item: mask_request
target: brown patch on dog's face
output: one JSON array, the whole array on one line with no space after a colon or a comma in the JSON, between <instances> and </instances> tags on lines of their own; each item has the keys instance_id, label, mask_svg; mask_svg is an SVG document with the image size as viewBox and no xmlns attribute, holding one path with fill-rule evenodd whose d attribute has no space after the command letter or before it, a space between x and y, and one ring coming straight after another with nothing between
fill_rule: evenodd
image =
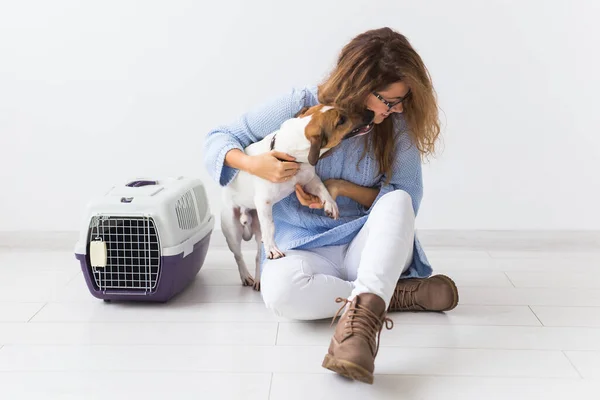
<instances>
[{"instance_id":1,"label":"brown patch on dog's face","mask_svg":"<svg viewBox=\"0 0 600 400\"><path fill-rule=\"evenodd\" d=\"M351 114L336 108L327 107L324 111L324 105L318 105L307 109L300 113L301 117L304 117L312 115L311 120L306 127L305 131L305 135L311 144L308 157L309 164L315 166L320 156L320 150L324 148L332 148L338 145L346 135L355 129L365 125L372 119L372 112L368 112L361 114Z\"/></svg>"}]
</instances>

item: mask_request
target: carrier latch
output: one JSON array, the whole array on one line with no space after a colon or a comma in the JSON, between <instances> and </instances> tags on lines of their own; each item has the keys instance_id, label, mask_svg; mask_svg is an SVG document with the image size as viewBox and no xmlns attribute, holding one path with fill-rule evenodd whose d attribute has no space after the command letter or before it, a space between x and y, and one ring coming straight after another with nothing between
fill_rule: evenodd
<instances>
[{"instance_id":1,"label":"carrier latch","mask_svg":"<svg viewBox=\"0 0 600 400\"><path fill-rule=\"evenodd\" d=\"M95 238L94 240L90 242L90 262L92 267L101 268L105 268L107 264L107 249L106 242L99 238Z\"/></svg>"}]
</instances>

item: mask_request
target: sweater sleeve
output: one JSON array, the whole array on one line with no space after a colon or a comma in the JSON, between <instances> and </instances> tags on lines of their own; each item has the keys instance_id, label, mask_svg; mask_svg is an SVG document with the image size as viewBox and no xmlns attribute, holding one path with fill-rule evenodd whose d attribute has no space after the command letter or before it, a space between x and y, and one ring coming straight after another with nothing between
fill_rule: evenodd
<instances>
[{"instance_id":1,"label":"sweater sleeve","mask_svg":"<svg viewBox=\"0 0 600 400\"><path fill-rule=\"evenodd\" d=\"M423 184L420 152L407 131L402 131L398 133L398 140L395 157L392 170L392 176L389 183L386 184L387 176L384 175L381 180L382 185L379 193L370 208L364 210L369 213L378 200L384 195L394 190L405 190L411 197L414 212L417 216L423 195Z\"/></svg>"},{"instance_id":2,"label":"sweater sleeve","mask_svg":"<svg viewBox=\"0 0 600 400\"><path fill-rule=\"evenodd\" d=\"M295 89L288 93L271 100L249 111L231 123L218 126L208 132L206 136L204 148L204 165L211 177L222 186L228 185L239 171L224 164L226 153L234 148L242 150L249 145L261 140L270 133L278 129L285 120L291 118L309 102L314 102L314 98L307 88L302 89Z\"/></svg>"}]
</instances>

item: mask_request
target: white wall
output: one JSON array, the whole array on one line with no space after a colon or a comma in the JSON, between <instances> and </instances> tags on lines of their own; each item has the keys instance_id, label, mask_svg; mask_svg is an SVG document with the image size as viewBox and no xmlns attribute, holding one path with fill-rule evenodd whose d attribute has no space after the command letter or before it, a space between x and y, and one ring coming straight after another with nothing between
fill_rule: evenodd
<instances>
[{"instance_id":1,"label":"white wall","mask_svg":"<svg viewBox=\"0 0 600 400\"><path fill-rule=\"evenodd\" d=\"M256 104L295 86L316 83L331 67L339 50L352 36L366 29L388 25L406 34L427 62L439 93L445 123L443 152L424 167L426 192L418 224L423 229L600 229L600 180L600 118L596 110L600 93L598 44L600 8L595 1L409 1L387 0L372 1L306 0L299 2L234 0L202 6L196 0L146 1L125 0L96 2L37 0L0 3L0 230L77 230L85 202L113 184L135 176L194 175L205 179L210 188L216 188L201 165L203 136L211 127L229 120ZM211 197L214 212L218 212L218 195Z\"/></svg>"}]
</instances>

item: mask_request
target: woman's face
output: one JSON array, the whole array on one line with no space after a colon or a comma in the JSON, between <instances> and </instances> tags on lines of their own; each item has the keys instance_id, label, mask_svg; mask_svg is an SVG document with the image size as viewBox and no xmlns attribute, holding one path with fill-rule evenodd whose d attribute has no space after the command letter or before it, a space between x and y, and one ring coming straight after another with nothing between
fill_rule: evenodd
<instances>
[{"instance_id":1,"label":"woman's face","mask_svg":"<svg viewBox=\"0 0 600 400\"><path fill-rule=\"evenodd\" d=\"M375 113L374 123L378 124L385 120L391 113L403 113L403 105L402 101L408 96L409 96L410 90L407 84L401 81L400 81L392 84L385 88L384 90L370 94L367 100L366 107Z\"/></svg>"}]
</instances>

